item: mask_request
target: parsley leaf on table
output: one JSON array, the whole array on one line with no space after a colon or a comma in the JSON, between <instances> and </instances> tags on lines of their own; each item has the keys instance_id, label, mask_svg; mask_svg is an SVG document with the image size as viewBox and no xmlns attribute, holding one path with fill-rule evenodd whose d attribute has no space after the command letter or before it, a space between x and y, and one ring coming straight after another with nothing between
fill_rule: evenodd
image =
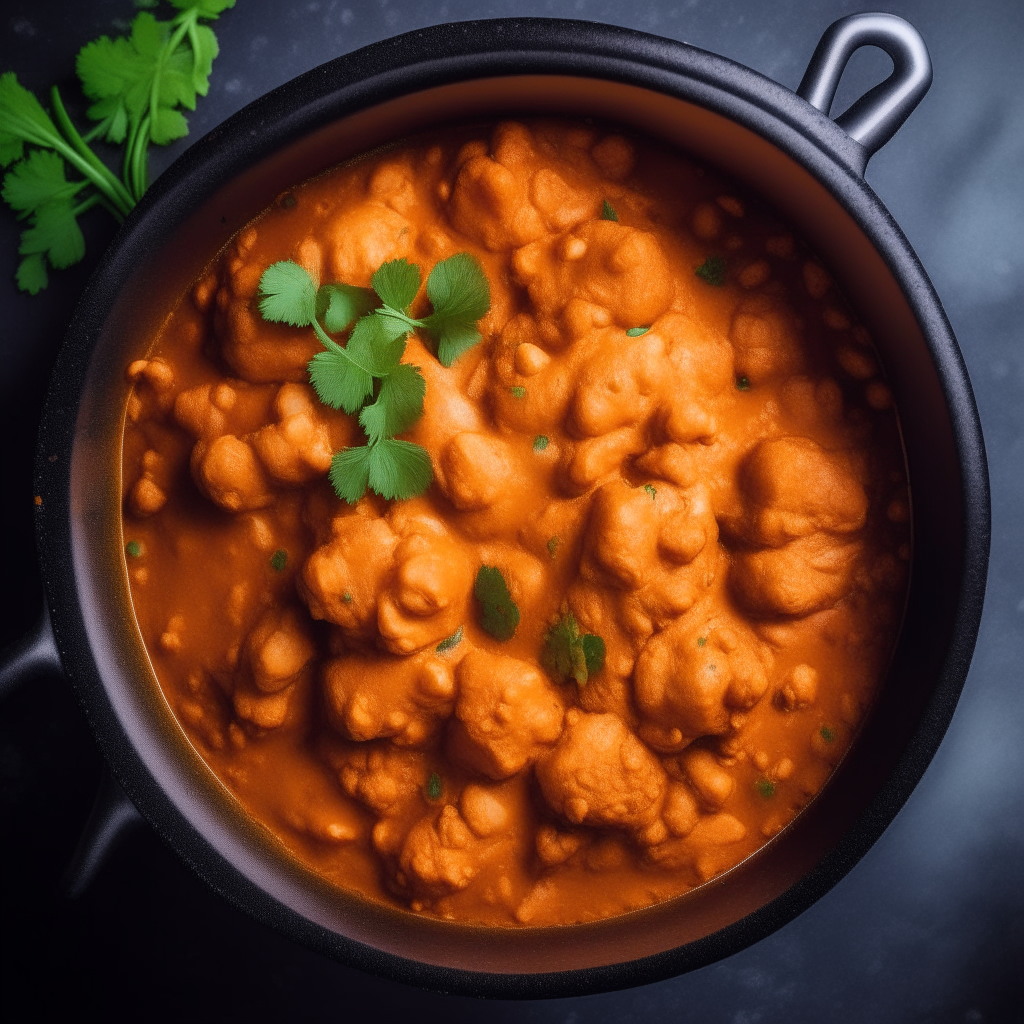
<instances>
[{"instance_id":1,"label":"parsley leaf on table","mask_svg":"<svg viewBox=\"0 0 1024 1024\"><path fill-rule=\"evenodd\" d=\"M76 219L94 205L101 204L120 222L127 216L147 187L146 162L149 143L165 144L187 134L188 124L178 108L194 109L197 95L205 95L209 88L209 76L218 48L214 32L199 19L213 20L235 0L169 0L177 12L169 21L160 21L149 11L141 11L132 22L130 34L112 39L108 35L83 46L75 63L86 96L93 101L86 116L99 123L83 137L69 118L56 85L50 91L51 116L34 95L19 84L13 71L0 75L0 166L16 165L4 176L3 197L21 220L30 220L18 249L24 257L15 275L19 288L34 294L48 285L47 267L63 268L82 259L85 244ZM114 145L125 144L122 178L118 178L88 145L97 136ZM66 164L83 176L77 180L66 179Z\"/></svg>"}]
</instances>

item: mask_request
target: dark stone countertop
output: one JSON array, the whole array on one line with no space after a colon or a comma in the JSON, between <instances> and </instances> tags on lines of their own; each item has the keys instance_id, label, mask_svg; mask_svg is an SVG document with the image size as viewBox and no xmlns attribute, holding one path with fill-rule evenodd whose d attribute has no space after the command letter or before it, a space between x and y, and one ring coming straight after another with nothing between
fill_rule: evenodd
<instances>
[{"instance_id":1,"label":"dark stone countertop","mask_svg":"<svg viewBox=\"0 0 1024 1024\"><path fill-rule=\"evenodd\" d=\"M83 717L64 682L41 679L5 700L0 718L0 813L3 823L0 905L5 934L0 1011L7 1020L51 1017L231 1020L393 1019L563 1022L684 1019L705 1022L818 1022L1019 1021L1024 990L1024 277L1024 5L1017 0L909 0L886 7L916 24L928 43L936 69L933 89L895 139L871 163L867 177L913 243L945 304L971 374L985 431L993 490L993 542L988 594L974 663L945 741L907 805L862 862L827 896L779 932L732 958L686 976L644 988L574 1000L486 1004L407 989L340 967L263 928L218 899L151 833L139 833L118 852L86 895L74 903L57 894L57 882L89 809L101 762ZM270 88L335 56L407 29L450 20L526 14L611 22L677 38L733 58L794 89L824 27L859 6L832 0L631 0L418 0L241 0L216 26L221 45L210 92L190 118L192 140ZM49 290L34 299L14 291L16 228L6 207L0 215L0 430L6 458L2 503L4 547L0 644L16 638L31 623L40 600L32 540L31 456L47 374L72 307L112 230L100 210L87 217L88 255L83 265L53 274ZM1 17L0 65L40 94L57 81L67 97L77 96L72 58L84 41L124 26L135 12L129 0L6 0ZM841 108L888 72L879 51L860 51L847 71L835 110ZM178 143L153 160L157 171L184 147Z\"/></svg>"}]
</instances>

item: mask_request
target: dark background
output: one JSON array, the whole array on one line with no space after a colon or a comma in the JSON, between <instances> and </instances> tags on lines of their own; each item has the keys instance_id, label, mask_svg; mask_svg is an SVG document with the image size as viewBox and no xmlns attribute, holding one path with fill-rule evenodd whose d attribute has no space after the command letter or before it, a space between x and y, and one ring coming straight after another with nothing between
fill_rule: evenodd
<instances>
[{"instance_id":1,"label":"dark background","mask_svg":"<svg viewBox=\"0 0 1024 1024\"><path fill-rule=\"evenodd\" d=\"M1021 1021L1024 997L1024 313L1024 3L1018 0L917 0L885 5L919 27L936 66L933 89L895 139L871 163L867 177L907 233L943 299L972 375L988 447L994 504L992 562L985 612L974 663L949 732L919 787L886 833L846 879L800 918L752 948L702 971L646 988L574 1000L488 1004L418 992L335 965L254 923L208 891L150 831L139 831L119 850L84 897L72 903L56 887L89 809L102 763L76 701L61 680L40 678L0 704L0 1013L5 1019L286 1020L406 1019L415 1022L689 1020L705 1022ZM514 15L580 17L659 33L726 55L795 89L820 34L833 19L861 8L844 0L629 0L452 0L443 3L408 0L241 0L215 24L221 47L210 90L190 119L193 141L247 102L311 67L391 34L443 21ZM50 287L34 299L14 291L17 227L6 206L0 213L0 516L0 646L16 638L32 623L41 601L32 536L31 466L36 426L50 367L78 295L114 227L100 209L86 217L87 257L77 268L52 273ZM79 46L103 33L123 30L135 12L130 0L6 0L0 11L0 70L13 69L41 98L56 81L75 117L82 108L72 63ZM841 110L892 67L874 50L856 54L834 108ZM154 155L154 174L185 148L181 142Z\"/></svg>"}]
</instances>

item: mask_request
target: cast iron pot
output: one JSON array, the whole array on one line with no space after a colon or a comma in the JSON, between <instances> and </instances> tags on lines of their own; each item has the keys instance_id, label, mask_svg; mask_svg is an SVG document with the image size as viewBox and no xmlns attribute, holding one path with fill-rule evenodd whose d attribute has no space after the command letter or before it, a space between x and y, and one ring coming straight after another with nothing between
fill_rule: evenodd
<instances>
[{"instance_id":1,"label":"cast iron pot","mask_svg":"<svg viewBox=\"0 0 1024 1024\"><path fill-rule=\"evenodd\" d=\"M58 359L40 431L36 471L39 555L51 623L8 658L5 679L57 657L79 695L113 775L146 819L214 890L268 924L340 961L404 982L457 993L507 997L572 995L648 983L710 963L762 938L806 909L851 869L902 807L940 743L964 683L981 614L989 543L989 489L979 421L965 367L939 300L905 237L863 178L867 160L898 129L931 84L930 60L919 34L899 18L872 13L843 19L826 31L797 94L744 67L693 47L641 33L582 22L518 18L455 24L404 34L321 66L251 104L191 148L154 184L104 257L84 294ZM169 294L182 291L233 233L287 188L355 154L429 126L463 119L543 112L601 117L662 138L721 168L771 201L817 250L869 328L900 410L913 505L912 582L900 640L881 696L853 748L815 802L759 854L685 897L604 922L535 930L487 929L429 920L332 890L288 857L276 839L247 818L189 744L160 693L131 610L120 528L120 436L127 393L123 368L145 351ZM834 122L827 114L851 52L868 43L882 47L894 60L894 73Z\"/></svg>"}]
</instances>

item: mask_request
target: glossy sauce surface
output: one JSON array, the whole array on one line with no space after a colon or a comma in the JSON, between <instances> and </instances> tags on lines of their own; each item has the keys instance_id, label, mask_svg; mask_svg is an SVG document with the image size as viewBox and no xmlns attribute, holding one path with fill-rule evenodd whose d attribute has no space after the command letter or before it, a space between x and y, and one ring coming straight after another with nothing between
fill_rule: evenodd
<instances>
[{"instance_id":1,"label":"glossy sauce surface","mask_svg":"<svg viewBox=\"0 0 1024 1024\"><path fill-rule=\"evenodd\" d=\"M346 165L294 190L242 231L172 311L148 358L133 364L124 440L124 538L136 617L169 704L204 759L246 807L302 862L343 888L445 918L514 926L568 923L614 915L686 892L744 859L780 831L823 786L869 708L896 639L909 564L909 503L895 413L868 337L823 269L771 213L708 170L652 142L588 124L547 121L452 128ZM423 271L456 252L471 252L485 269L493 298L479 344L446 369L415 334L405 352L427 380L424 415L405 436L429 450L436 480L422 497L388 503L371 494L352 507L335 497L326 477L333 451L365 440L353 418L322 406L308 384L306 364L321 347L312 330L264 322L257 311L257 282L270 263L293 258L319 280L365 286L383 261L405 256ZM582 686L554 680L541 661L546 631L567 611L606 644L605 666ZM522 615L513 639L500 643L482 630L472 585L482 564L499 568ZM422 290L411 313L430 309Z\"/></svg>"}]
</instances>

